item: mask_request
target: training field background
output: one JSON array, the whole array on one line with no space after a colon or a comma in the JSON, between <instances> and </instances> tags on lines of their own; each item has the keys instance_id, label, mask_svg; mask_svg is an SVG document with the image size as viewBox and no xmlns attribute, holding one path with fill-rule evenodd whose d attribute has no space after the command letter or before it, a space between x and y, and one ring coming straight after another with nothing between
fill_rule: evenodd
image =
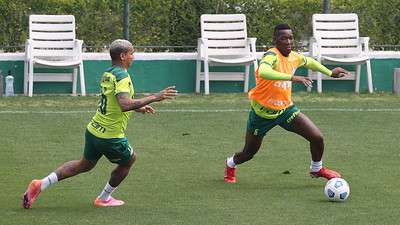
<instances>
[{"instance_id":1,"label":"training field background","mask_svg":"<svg viewBox=\"0 0 400 225\"><path fill-rule=\"evenodd\" d=\"M85 126L92 116L97 104L97 97L16 97L0 98L0 225L50 224L150 224L307 224L400 224L400 187L399 171L400 149L400 97L387 94L359 95L339 93L310 94L304 93L294 93L294 101L301 111L310 117L323 132L326 146L324 158L324 165L341 172L349 183L351 188L350 198L344 203L327 202L323 193L325 179L312 179L308 176L310 159L307 141L276 126L265 139L260 151L253 160L237 167L238 184L227 184L223 182L224 159L243 147L249 103L245 94L182 95L174 100L152 104L159 111L153 115L135 114L130 122L126 133L131 144L139 156L130 174L112 196L126 201L125 206L114 208L95 208L93 202L108 180L113 166L103 157L92 171L60 182L43 192L30 210L22 209L20 198L31 179L44 177L65 161L77 159L82 155Z\"/></svg>"}]
</instances>

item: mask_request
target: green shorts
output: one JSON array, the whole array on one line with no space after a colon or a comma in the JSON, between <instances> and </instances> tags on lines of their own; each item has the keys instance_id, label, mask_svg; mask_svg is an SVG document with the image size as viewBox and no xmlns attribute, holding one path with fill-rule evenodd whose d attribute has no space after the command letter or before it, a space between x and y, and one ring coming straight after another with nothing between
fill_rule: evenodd
<instances>
[{"instance_id":1,"label":"green shorts","mask_svg":"<svg viewBox=\"0 0 400 225\"><path fill-rule=\"evenodd\" d=\"M85 135L85 141L84 156L86 160L93 161L98 161L104 154L110 162L123 165L127 163L131 160L134 155L134 152L128 142L127 138L113 138L109 139L99 138L90 133L87 129Z\"/></svg>"},{"instance_id":2,"label":"green shorts","mask_svg":"<svg viewBox=\"0 0 400 225\"><path fill-rule=\"evenodd\" d=\"M270 130L274 127L278 125L287 130L291 131L292 129L292 122L295 117L300 113L299 109L295 106L293 105L288 108L284 110L282 114L280 114L277 118L273 119L268 119L258 116L255 112L253 108L250 109L247 125L247 131L251 133L256 136L264 137L267 133Z\"/></svg>"}]
</instances>

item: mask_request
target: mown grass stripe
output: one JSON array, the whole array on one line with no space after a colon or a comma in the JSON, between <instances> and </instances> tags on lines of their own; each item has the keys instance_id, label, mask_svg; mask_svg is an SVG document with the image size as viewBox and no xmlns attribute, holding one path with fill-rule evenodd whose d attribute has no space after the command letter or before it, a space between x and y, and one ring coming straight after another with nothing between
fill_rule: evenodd
<instances>
[{"instance_id":1,"label":"mown grass stripe","mask_svg":"<svg viewBox=\"0 0 400 225\"><path fill-rule=\"evenodd\" d=\"M400 112L400 108L301 108L301 111L312 111L321 112L325 111L344 112ZM167 112L190 113L218 113L223 112L221 113L228 112L248 112L250 109L158 109L157 112ZM94 110L87 110L57 111L47 110L43 111L43 110L38 111L10 110L4 110L0 112L0 114L58 114L63 114L86 113L94 113Z\"/></svg>"}]
</instances>

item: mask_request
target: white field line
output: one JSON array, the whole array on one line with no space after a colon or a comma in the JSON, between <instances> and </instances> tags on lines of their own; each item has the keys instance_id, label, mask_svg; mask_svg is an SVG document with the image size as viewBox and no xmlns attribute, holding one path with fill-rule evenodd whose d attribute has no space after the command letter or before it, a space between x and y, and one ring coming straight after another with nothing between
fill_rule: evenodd
<instances>
[{"instance_id":1,"label":"white field line","mask_svg":"<svg viewBox=\"0 0 400 225\"><path fill-rule=\"evenodd\" d=\"M314 112L330 112L328 111L335 112L400 112L400 108L301 108L300 111L305 111L305 112L309 111ZM158 110L156 109L157 112L164 112L169 113L167 112L180 113L215 113L236 112L248 112L250 109L160 109ZM90 113L94 113L94 110L83 110L61 111L53 110L37 111L15 110L0 110L0 114L69 114Z\"/></svg>"}]
</instances>

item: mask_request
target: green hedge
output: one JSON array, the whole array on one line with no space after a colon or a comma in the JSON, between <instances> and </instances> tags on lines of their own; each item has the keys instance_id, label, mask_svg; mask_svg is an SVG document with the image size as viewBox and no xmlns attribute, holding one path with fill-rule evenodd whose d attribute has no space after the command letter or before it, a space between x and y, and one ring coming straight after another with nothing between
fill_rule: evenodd
<instances>
[{"instance_id":1,"label":"green hedge","mask_svg":"<svg viewBox=\"0 0 400 225\"><path fill-rule=\"evenodd\" d=\"M210 13L243 13L247 15L249 36L258 38L257 45L271 45L271 31L276 24L284 22L289 24L294 28L296 39L300 45L305 44L311 34L311 19L312 13L321 13L323 0L220 0L130 0L130 38L136 46L196 46L196 40L199 36L199 19L201 14ZM88 51L100 51L114 39L123 37L123 16L123 0L16 0L12 1L0 0L0 46L6 51L23 50L23 46L28 34L28 18L30 14L73 14L76 18L78 38L84 40ZM400 21L400 1L394 1L384 0L380 1L364 0L336 0L331 2L331 12L338 13L344 13L353 12L358 14L360 19L360 35L371 37L371 45L400 45L400 37L397 30ZM91 50L90 46L97 46ZM175 49L180 51L185 49Z\"/></svg>"}]
</instances>

